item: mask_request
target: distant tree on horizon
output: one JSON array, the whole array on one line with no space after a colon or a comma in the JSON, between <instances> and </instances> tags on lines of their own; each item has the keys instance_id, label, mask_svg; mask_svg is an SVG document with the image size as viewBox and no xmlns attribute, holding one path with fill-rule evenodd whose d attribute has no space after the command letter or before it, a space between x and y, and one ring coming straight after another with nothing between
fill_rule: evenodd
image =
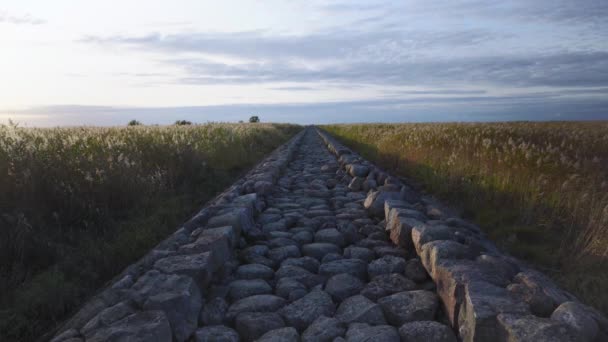
<instances>
[{"instance_id":1,"label":"distant tree on horizon","mask_svg":"<svg viewBox=\"0 0 608 342\"><path fill-rule=\"evenodd\" d=\"M260 122L260 118L257 116L252 116L249 118L249 122L251 123L255 123Z\"/></svg>"},{"instance_id":2,"label":"distant tree on horizon","mask_svg":"<svg viewBox=\"0 0 608 342\"><path fill-rule=\"evenodd\" d=\"M192 123L192 122L185 120L178 120L173 124L178 125L191 125Z\"/></svg>"},{"instance_id":3,"label":"distant tree on horizon","mask_svg":"<svg viewBox=\"0 0 608 342\"><path fill-rule=\"evenodd\" d=\"M141 125L143 124L139 121L134 119L128 122L128 126L136 126Z\"/></svg>"}]
</instances>

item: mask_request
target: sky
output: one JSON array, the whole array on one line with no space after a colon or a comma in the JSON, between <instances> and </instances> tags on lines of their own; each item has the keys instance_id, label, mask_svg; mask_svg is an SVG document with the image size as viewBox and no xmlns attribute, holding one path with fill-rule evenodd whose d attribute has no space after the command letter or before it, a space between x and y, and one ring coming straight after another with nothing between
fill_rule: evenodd
<instances>
[{"instance_id":1,"label":"sky","mask_svg":"<svg viewBox=\"0 0 608 342\"><path fill-rule=\"evenodd\" d=\"M89 0L0 0L0 123L11 120L25 126L124 125L133 118L147 124L168 124L180 119L196 122L245 120L256 114L264 121L303 123L549 120L587 120L608 119L608 0L532 0L368 1L267 0L263 1L145 0Z\"/></svg>"}]
</instances>

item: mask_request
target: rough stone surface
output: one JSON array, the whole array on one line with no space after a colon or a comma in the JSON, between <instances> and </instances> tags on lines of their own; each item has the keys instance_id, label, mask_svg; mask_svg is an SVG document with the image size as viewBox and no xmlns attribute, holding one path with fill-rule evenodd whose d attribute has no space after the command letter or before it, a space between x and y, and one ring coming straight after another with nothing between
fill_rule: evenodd
<instances>
[{"instance_id":1,"label":"rough stone surface","mask_svg":"<svg viewBox=\"0 0 608 342\"><path fill-rule=\"evenodd\" d=\"M194 342L239 342L240 340L238 333L234 330L225 326L210 326L201 328L196 331L194 337Z\"/></svg>"},{"instance_id":2,"label":"rough stone surface","mask_svg":"<svg viewBox=\"0 0 608 342\"><path fill-rule=\"evenodd\" d=\"M435 315L439 304L437 296L430 291L418 290L416 291L409 291L397 293L380 299L378 303L381 307L388 322L393 325L400 326L406 322L417 321L431 320L435 319Z\"/></svg>"},{"instance_id":3,"label":"rough stone surface","mask_svg":"<svg viewBox=\"0 0 608 342\"><path fill-rule=\"evenodd\" d=\"M340 305L336 313L336 318L345 323L353 323L353 322L370 324L371 325L377 325L386 324L386 322L381 307L364 296L358 295L345 299Z\"/></svg>"},{"instance_id":4,"label":"rough stone surface","mask_svg":"<svg viewBox=\"0 0 608 342\"><path fill-rule=\"evenodd\" d=\"M336 338L342 336L346 331L346 327L344 323L335 318L331 318L324 316L320 316L304 331L301 337L302 342L331 342Z\"/></svg>"},{"instance_id":5,"label":"rough stone surface","mask_svg":"<svg viewBox=\"0 0 608 342\"><path fill-rule=\"evenodd\" d=\"M325 286L325 291L331 295L334 300L339 303L340 302L347 298L357 294L363 289L364 283L358 278L352 275L348 274L338 274L329 278Z\"/></svg>"},{"instance_id":6,"label":"rough stone surface","mask_svg":"<svg viewBox=\"0 0 608 342\"><path fill-rule=\"evenodd\" d=\"M384 325L372 326L362 323L353 323L349 325L346 335L346 342L396 342L400 342L400 337L396 328L389 325Z\"/></svg>"},{"instance_id":7,"label":"rough stone surface","mask_svg":"<svg viewBox=\"0 0 608 342\"><path fill-rule=\"evenodd\" d=\"M269 331L284 327L285 323L282 317L278 314L274 312L245 312L236 316L235 327L244 341L252 341L260 337Z\"/></svg>"},{"instance_id":8,"label":"rough stone surface","mask_svg":"<svg viewBox=\"0 0 608 342\"><path fill-rule=\"evenodd\" d=\"M260 342L298 342L300 339L297 331L292 327L286 327L270 331L265 334L256 341Z\"/></svg>"},{"instance_id":9,"label":"rough stone surface","mask_svg":"<svg viewBox=\"0 0 608 342\"><path fill-rule=\"evenodd\" d=\"M298 330L302 331L308 327L315 319L322 315L329 316L333 316L335 310L335 306L330 295L323 291L318 290L314 290L307 295L284 307L281 311L281 313L288 325L296 327Z\"/></svg>"},{"instance_id":10,"label":"rough stone surface","mask_svg":"<svg viewBox=\"0 0 608 342\"><path fill-rule=\"evenodd\" d=\"M399 329L399 333L403 342L416 342L420 341L431 342L457 342L457 338L451 328L445 325L435 321L416 321L403 324Z\"/></svg>"}]
</instances>

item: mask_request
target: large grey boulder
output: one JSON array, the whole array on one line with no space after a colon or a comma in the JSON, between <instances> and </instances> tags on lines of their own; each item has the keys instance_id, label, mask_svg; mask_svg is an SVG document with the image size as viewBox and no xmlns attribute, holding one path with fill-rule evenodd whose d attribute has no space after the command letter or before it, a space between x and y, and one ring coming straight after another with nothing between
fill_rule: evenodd
<instances>
[{"instance_id":1,"label":"large grey boulder","mask_svg":"<svg viewBox=\"0 0 608 342\"><path fill-rule=\"evenodd\" d=\"M284 260L288 258L297 258L301 256L299 248L295 245L290 245L271 249L268 253L268 257L276 263L280 263Z\"/></svg>"},{"instance_id":2,"label":"large grey boulder","mask_svg":"<svg viewBox=\"0 0 608 342\"><path fill-rule=\"evenodd\" d=\"M451 328L445 325L435 321L416 321L403 324L399 329L399 333L403 342L416 342L420 341L431 342L457 342L457 338Z\"/></svg>"},{"instance_id":3,"label":"large grey boulder","mask_svg":"<svg viewBox=\"0 0 608 342\"><path fill-rule=\"evenodd\" d=\"M213 326L203 327L197 330L194 335L194 342L239 342L240 340L238 333L232 329L225 326L219 325L217 326Z\"/></svg>"},{"instance_id":4,"label":"large grey boulder","mask_svg":"<svg viewBox=\"0 0 608 342\"><path fill-rule=\"evenodd\" d=\"M81 329L81 333L86 336L87 335L91 335L94 331L98 329L107 327L111 325L115 322L137 312L137 309L133 303L127 302L120 302L120 303L105 309L92 319Z\"/></svg>"},{"instance_id":5,"label":"large grey boulder","mask_svg":"<svg viewBox=\"0 0 608 342\"><path fill-rule=\"evenodd\" d=\"M329 228L327 229L323 229L316 232L314 238L315 242L323 243L324 242L333 244L342 247L346 244L343 234L335 228Z\"/></svg>"},{"instance_id":6,"label":"large grey boulder","mask_svg":"<svg viewBox=\"0 0 608 342\"><path fill-rule=\"evenodd\" d=\"M396 328L392 326L386 325L371 326L363 323L353 323L349 325L346 335L346 341L349 342L400 342L400 337Z\"/></svg>"},{"instance_id":7,"label":"large grey boulder","mask_svg":"<svg viewBox=\"0 0 608 342\"><path fill-rule=\"evenodd\" d=\"M276 329L284 327L285 323L282 317L277 312L259 312L255 313L249 312L238 314L235 321L235 326L240 335L246 341L252 341L263 335L267 332Z\"/></svg>"},{"instance_id":8,"label":"large grey boulder","mask_svg":"<svg viewBox=\"0 0 608 342\"><path fill-rule=\"evenodd\" d=\"M380 190L378 191L374 191L369 193L365 200L364 205L365 209L373 216L384 218L384 206L386 200L398 200L402 199L402 195L397 191L384 191Z\"/></svg>"},{"instance_id":9,"label":"large grey boulder","mask_svg":"<svg viewBox=\"0 0 608 342\"><path fill-rule=\"evenodd\" d=\"M367 269L370 277L371 278L384 274L397 273L404 273L405 269L406 263L405 259L401 257L397 257L389 255L387 255L375 260L370 263Z\"/></svg>"},{"instance_id":10,"label":"large grey boulder","mask_svg":"<svg viewBox=\"0 0 608 342\"><path fill-rule=\"evenodd\" d=\"M109 326L103 327L90 332L90 334L85 336L87 341L97 342L114 341L123 341L146 342L150 341L157 342L169 342L173 341L170 322L162 311L144 311L135 313L115 322Z\"/></svg>"},{"instance_id":11,"label":"large grey boulder","mask_svg":"<svg viewBox=\"0 0 608 342\"><path fill-rule=\"evenodd\" d=\"M590 316L587 310L583 306L583 305L577 302L569 301L561 304L551 315L551 319L565 324L569 326L587 341L593 341L596 337L599 331L598 323Z\"/></svg>"},{"instance_id":12,"label":"large grey boulder","mask_svg":"<svg viewBox=\"0 0 608 342\"><path fill-rule=\"evenodd\" d=\"M293 301L301 298L306 295L308 291L306 286L295 279L286 277L278 280L275 287L275 293L280 296L290 301Z\"/></svg>"},{"instance_id":13,"label":"large grey boulder","mask_svg":"<svg viewBox=\"0 0 608 342\"><path fill-rule=\"evenodd\" d=\"M526 315L510 314L506 313L497 315L497 332L492 338L499 338L506 341L513 341L558 342L574 342L582 340L582 336L579 335L568 325L545 318L538 317L533 315Z\"/></svg>"},{"instance_id":14,"label":"large grey boulder","mask_svg":"<svg viewBox=\"0 0 608 342\"><path fill-rule=\"evenodd\" d=\"M148 272L138 279L132 288L143 300L143 309L153 311L159 310L164 312L172 328L176 341L184 341L197 329L198 318L202 305L202 298L198 287L191 277L180 275L167 275L154 270Z\"/></svg>"},{"instance_id":15,"label":"large grey boulder","mask_svg":"<svg viewBox=\"0 0 608 342\"><path fill-rule=\"evenodd\" d=\"M342 322L347 323L351 323L355 322L360 323L366 323L372 325L377 325L386 324L386 322L381 307L364 296L356 295L346 299L340 304L336 313L336 318Z\"/></svg>"},{"instance_id":16,"label":"large grey boulder","mask_svg":"<svg viewBox=\"0 0 608 342\"><path fill-rule=\"evenodd\" d=\"M387 321L393 325L400 326L407 322L416 321L433 320L439 304L438 298L433 292L421 290L415 291L407 291L394 294L380 299L377 303L381 306Z\"/></svg>"},{"instance_id":17,"label":"large grey boulder","mask_svg":"<svg viewBox=\"0 0 608 342\"><path fill-rule=\"evenodd\" d=\"M332 342L334 338L344 335L346 328L344 323L335 318L331 318L324 316L320 316L304 331L301 337L302 342Z\"/></svg>"},{"instance_id":18,"label":"large grey boulder","mask_svg":"<svg viewBox=\"0 0 608 342\"><path fill-rule=\"evenodd\" d=\"M224 323L225 316L229 306L225 299L220 297L216 297L205 303L199 317L199 321L204 325L220 325Z\"/></svg>"},{"instance_id":19,"label":"large grey boulder","mask_svg":"<svg viewBox=\"0 0 608 342\"><path fill-rule=\"evenodd\" d=\"M214 263L210 252L204 252L204 253L188 255L178 255L166 257L155 262L154 268L166 274L178 274L187 276L193 279L198 284L202 286L209 283L213 273L219 265L215 264Z\"/></svg>"},{"instance_id":20,"label":"large grey boulder","mask_svg":"<svg viewBox=\"0 0 608 342\"><path fill-rule=\"evenodd\" d=\"M329 316L333 316L335 310L335 306L330 295L323 291L318 290L314 290L305 296L282 308L280 312L285 319L288 325L296 327L297 329L301 331L305 329L317 318L322 315Z\"/></svg>"},{"instance_id":21,"label":"large grey boulder","mask_svg":"<svg viewBox=\"0 0 608 342\"><path fill-rule=\"evenodd\" d=\"M348 258L359 259L364 261L368 263L370 262L374 259L375 253L371 249L363 247L351 246L350 246L344 249L344 257Z\"/></svg>"},{"instance_id":22,"label":"large grey boulder","mask_svg":"<svg viewBox=\"0 0 608 342\"><path fill-rule=\"evenodd\" d=\"M347 298L355 295L359 293L364 287L364 283L358 278L352 275L348 274L338 274L329 278L326 283L325 287L325 291L331 295L336 302L340 302Z\"/></svg>"},{"instance_id":23,"label":"large grey boulder","mask_svg":"<svg viewBox=\"0 0 608 342\"><path fill-rule=\"evenodd\" d=\"M228 226L232 226L236 231L238 236L242 233L248 233L255 225L253 218L253 213L251 208L245 207L239 207L237 208L233 208L228 212L213 217L208 221L206 226L209 228L221 227Z\"/></svg>"}]
</instances>

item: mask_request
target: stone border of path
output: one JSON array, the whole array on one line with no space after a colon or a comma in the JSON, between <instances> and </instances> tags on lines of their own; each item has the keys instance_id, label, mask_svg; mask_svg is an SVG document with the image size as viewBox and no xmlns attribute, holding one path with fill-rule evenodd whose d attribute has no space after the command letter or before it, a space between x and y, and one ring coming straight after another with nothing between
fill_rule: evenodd
<instances>
[{"instance_id":1,"label":"stone border of path","mask_svg":"<svg viewBox=\"0 0 608 342\"><path fill-rule=\"evenodd\" d=\"M348 173L351 189L369 191L364 206L370 214L382 219L392 241L412 254L416 254L435 283L450 323L463 341L608 341L608 319L598 311L581 303L571 294L561 289L547 277L524 263L498 250L475 225L455 216L448 208L429 196L420 196L401 180L392 176L361 157L324 131L316 129L332 153L336 155L342 168Z\"/></svg>"},{"instance_id":2,"label":"stone border of path","mask_svg":"<svg viewBox=\"0 0 608 342\"><path fill-rule=\"evenodd\" d=\"M212 278L230 272L231 261L234 257L234 249L239 244L241 233L254 227L254 218L263 208L265 202L261 199L271 191L279 176L291 159L303 136L306 128L276 149L226 190L207 203L200 211L138 261L128 267L82 306L80 310L59 328L52 342L66 341L103 340L120 338L137 341L186 341L196 329L204 295Z\"/></svg>"}]
</instances>

